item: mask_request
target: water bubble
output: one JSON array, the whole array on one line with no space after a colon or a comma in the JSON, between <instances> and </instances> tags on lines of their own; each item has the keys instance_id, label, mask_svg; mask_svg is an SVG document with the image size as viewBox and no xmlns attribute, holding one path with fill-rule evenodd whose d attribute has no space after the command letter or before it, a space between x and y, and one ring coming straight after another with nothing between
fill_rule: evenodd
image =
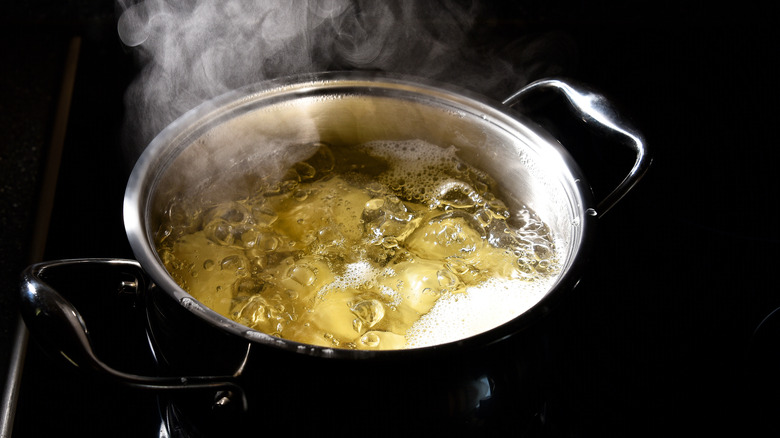
<instances>
[{"instance_id":1,"label":"water bubble","mask_svg":"<svg viewBox=\"0 0 780 438\"><path fill-rule=\"evenodd\" d=\"M235 293L239 294L248 295L256 294L262 292L263 288L263 283L253 279L249 278L244 278L237 280L234 284L233 289Z\"/></svg>"},{"instance_id":2,"label":"water bubble","mask_svg":"<svg viewBox=\"0 0 780 438\"><path fill-rule=\"evenodd\" d=\"M268 319L266 304L265 300L260 295L254 295L245 300L241 306L233 313L237 321L238 322L248 326L253 326L262 323Z\"/></svg>"},{"instance_id":3,"label":"water bubble","mask_svg":"<svg viewBox=\"0 0 780 438\"><path fill-rule=\"evenodd\" d=\"M221 217L230 223L239 224L244 223L249 217L244 213L243 209L232 208ZM240 205L239 203L234 205Z\"/></svg>"},{"instance_id":4,"label":"water bubble","mask_svg":"<svg viewBox=\"0 0 780 438\"><path fill-rule=\"evenodd\" d=\"M390 215L394 218L401 220L409 220L409 211L408 209L401 199L396 196L388 196L383 206L385 213Z\"/></svg>"},{"instance_id":5,"label":"water bubble","mask_svg":"<svg viewBox=\"0 0 780 438\"><path fill-rule=\"evenodd\" d=\"M462 258L458 257L448 257L446 265L445 263L446 268L456 275L463 275L469 271L470 267Z\"/></svg>"},{"instance_id":6,"label":"water bubble","mask_svg":"<svg viewBox=\"0 0 780 438\"><path fill-rule=\"evenodd\" d=\"M318 172L324 174L330 172L335 167L335 158L329 146L325 143L314 143L318 150L309 158L305 162Z\"/></svg>"},{"instance_id":7,"label":"water bubble","mask_svg":"<svg viewBox=\"0 0 780 438\"><path fill-rule=\"evenodd\" d=\"M402 200L394 195L382 198L373 198L365 203L361 218L366 236L371 244L382 245L386 248L394 248L410 234L414 231L421 221L421 218L417 218L408 209Z\"/></svg>"},{"instance_id":8,"label":"water bubble","mask_svg":"<svg viewBox=\"0 0 780 438\"><path fill-rule=\"evenodd\" d=\"M280 242L278 238L274 233L269 231L270 232L259 232L256 234L254 247L255 249L267 252L271 252L275 251L278 247Z\"/></svg>"},{"instance_id":9,"label":"water bubble","mask_svg":"<svg viewBox=\"0 0 780 438\"><path fill-rule=\"evenodd\" d=\"M243 247L249 249L254 248L257 242L258 232L252 228L241 233L240 239Z\"/></svg>"},{"instance_id":10,"label":"water bubble","mask_svg":"<svg viewBox=\"0 0 780 438\"><path fill-rule=\"evenodd\" d=\"M321 245L330 246L335 246L339 244L344 241L344 237L342 233L335 227L325 227L317 233L317 239Z\"/></svg>"},{"instance_id":11,"label":"water bubble","mask_svg":"<svg viewBox=\"0 0 780 438\"><path fill-rule=\"evenodd\" d=\"M381 339L377 334L373 332L369 332L364 335L360 338L360 343L366 346L371 348L375 348L379 346Z\"/></svg>"},{"instance_id":12,"label":"water bubble","mask_svg":"<svg viewBox=\"0 0 780 438\"><path fill-rule=\"evenodd\" d=\"M536 256L540 260L550 259L553 255L553 251L549 247L545 245L538 244L533 246L533 250Z\"/></svg>"},{"instance_id":13,"label":"water bubble","mask_svg":"<svg viewBox=\"0 0 780 438\"><path fill-rule=\"evenodd\" d=\"M488 193L489 187L485 182L479 180L474 182L474 187L477 193Z\"/></svg>"},{"instance_id":14,"label":"water bubble","mask_svg":"<svg viewBox=\"0 0 780 438\"><path fill-rule=\"evenodd\" d=\"M308 180L313 179L317 172L315 168L311 164L304 162L299 162L294 165L294 168L299 175L302 180Z\"/></svg>"},{"instance_id":15,"label":"water bubble","mask_svg":"<svg viewBox=\"0 0 780 438\"><path fill-rule=\"evenodd\" d=\"M472 186L464 182L453 180L449 180L442 183L434 189L434 198L436 202L442 205L461 209L473 207L478 203L480 199L479 195Z\"/></svg>"},{"instance_id":16,"label":"water bubble","mask_svg":"<svg viewBox=\"0 0 780 438\"><path fill-rule=\"evenodd\" d=\"M161 224L155 236L159 243L163 243L167 238L173 234L173 224Z\"/></svg>"},{"instance_id":17,"label":"water bubble","mask_svg":"<svg viewBox=\"0 0 780 438\"><path fill-rule=\"evenodd\" d=\"M433 218L426 223L416 228L406 241L406 248L419 257L430 259L444 259L448 257L473 252L483 246L483 240L486 236L485 231L473 217L464 211L452 210Z\"/></svg>"},{"instance_id":18,"label":"water bubble","mask_svg":"<svg viewBox=\"0 0 780 438\"><path fill-rule=\"evenodd\" d=\"M210 222L204 229L204 233L209 240L221 246L230 246L234 241L233 226L223 219L219 218Z\"/></svg>"},{"instance_id":19,"label":"water bubble","mask_svg":"<svg viewBox=\"0 0 780 438\"><path fill-rule=\"evenodd\" d=\"M209 259L208 259L203 262L203 269L207 271L211 271L214 269L215 263L213 260Z\"/></svg>"},{"instance_id":20,"label":"water bubble","mask_svg":"<svg viewBox=\"0 0 780 438\"><path fill-rule=\"evenodd\" d=\"M398 248L399 244L398 239L392 236L385 236L382 241L381 245L386 249Z\"/></svg>"},{"instance_id":21,"label":"water bubble","mask_svg":"<svg viewBox=\"0 0 780 438\"><path fill-rule=\"evenodd\" d=\"M240 276L243 275L249 275L246 269L247 265L247 260L242 256L236 255L232 255L224 258L220 263L220 269L224 271L231 271Z\"/></svg>"},{"instance_id":22,"label":"water bubble","mask_svg":"<svg viewBox=\"0 0 780 438\"><path fill-rule=\"evenodd\" d=\"M331 333L327 332L323 334L323 338L328 341L333 345L335 346L339 346L340 345L340 341Z\"/></svg>"},{"instance_id":23,"label":"water bubble","mask_svg":"<svg viewBox=\"0 0 780 438\"><path fill-rule=\"evenodd\" d=\"M457 284L457 278L451 271L447 270L439 270L437 273L437 279L439 284L442 289L448 290L453 287Z\"/></svg>"},{"instance_id":24,"label":"water bubble","mask_svg":"<svg viewBox=\"0 0 780 438\"><path fill-rule=\"evenodd\" d=\"M372 211L376 211L380 209L384 206L385 202L385 199L381 198L373 198L365 203L364 208L364 210L371 212Z\"/></svg>"},{"instance_id":25,"label":"water bubble","mask_svg":"<svg viewBox=\"0 0 780 438\"><path fill-rule=\"evenodd\" d=\"M368 183L365 189L368 194L375 196L383 195L387 193L387 189L381 184L375 181L371 181L373 182Z\"/></svg>"},{"instance_id":26,"label":"water bubble","mask_svg":"<svg viewBox=\"0 0 780 438\"><path fill-rule=\"evenodd\" d=\"M296 201L302 202L306 200L309 194L308 191L299 189L294 192L293 197Z\"/></svg>"},{"instance_id":27,"label":"water bubble","mask_svg":"<svg viewBox=\"0 0 780 438\"><path fill-rule=\"evenodd\" d=\"M505 220L509 219L511 215L509 211L502 201L496 200L497 201L492 201L487 204L487 211L495 218L501 220Z\"/></svg>"},{"instance_id":28,"label":"water bubble","mask_svg":"<svg viewBox=\"0 0 780 438\"><path fill-rule=\"evenodd\" d=\"M252 253L254 254L249 254L249 265L252 273L256 274L260 272L268 266L268 257L263 253L258 254Z\"/></svg>"},{"instance_id":29,"label":"water bubble","mask_svg":"<svg viewBox=\"0 0 780 438\"><path fill-rule=\"evenodd\" d=\"M300 176L294 169L290 169L282 178L279 184L280 189L281 193L287 193L291 192L298 187L301 180Z\"/></svg>"},{"instance_id":30,"label":"water bubble","mask_svg":"<svg viewBox=\"0 0 780 438\"><path fill-rule=\"evenodd\" d=\"M385 309L380 301L373 299L360 301L349 309L369 328L377 324L385 315Z\"/></svg>"},{"instance_id":31,"label":"water bubble","mask_svg":"<svg viewBox=\"0 0 780 438\"><path fill-rule=\"evenodd\" d=\"M265 206L254 206L252 209L252 215L255 222L259 225L266 226L271 226L278 218L277 213L273 210Z\"/></svg>"},{"instance_id":32,"label":"water bubble","mask_svg":"<svg viewBox=\"0 0 780 438\"><path fill-rule=\"evenodd\" d=\"M493 219L493 217L488 210L482 209L473 214L474 219L483 227L488 227Z\"/></svg>"},{"instance_id":33,"label":"water bubble","mask_svg":"<svg viewBox=\"0 0 780 438\"><path fill-rule=\"evenodd\" d=\"M516 267L520 273L528 275L533 275L534 273L534 269L532 265L531 266L531 262L526 259L522 258L516 260Z\"/></svg>"},{"instance_id":34,"label":"water bubble","mask_svg":"<svg viewBox=\"0 0 780 438\"><path fill-rule=\"evenodd\" d=\"M250 223L252 218L249 209L244 205L238 202L225 202L215 206L204 214L204 222L210 222L216 219L221 219L234 226Z\"/></svg>"},{"instance_id":35,"label":"water bubble","mask_svg":"<svg viewBox=\"0 0 780 438\"><path fill-rule=\"evenodd\" d=\"M289 278L304 286L309 286L313 284L316 280L316 275L314 271L307 267L303 266L293 266L288 272Z\"/></svg>"}]
</instances>

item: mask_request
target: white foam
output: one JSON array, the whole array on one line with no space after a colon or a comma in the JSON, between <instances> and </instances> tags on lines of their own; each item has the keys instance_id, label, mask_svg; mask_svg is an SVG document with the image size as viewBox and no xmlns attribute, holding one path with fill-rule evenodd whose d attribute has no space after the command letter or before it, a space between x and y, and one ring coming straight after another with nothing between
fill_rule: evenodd
<instances>
[{"instance_id":1,"label":"white foam","mask_svg":"<svg viewBox=\"0 0 780 438\"><path fill-rule=\"evenodd\" d=\"M500 280L492 279L478 286L468 288L465 293L456 294L448 293L441 296L431 310L420 318L406 333L407 343L405 348L417 348L455 341L481 333L501 325L518 316L539 302L552 283L552 279L535 281L530 283L522 280Z\"/></svg>"},{"instance_id":2,"label":"white foam","mask_svg":"<svg viewBox=\"0 0 780 438\"><path fill-rule=\"evenodd\" d=\"M343 275L335 277L334 281L322 287L318 293L321 298L325 296L329 291L336 289L342 290L349 289L358 289L367 285L372 284L380 277L391 277L395 275L394 269L390 267L381 268L375 268L369 261L361 260L347 265ZM384 286L380 286L379 291L388 301L388 305L398 305L402 300L402 296L396 291L391 288Z\"/></svg>"},{"instance_id":3,"label":"white foam","mask_svg":"<svg viewBox=\"0 0 780 438\"><path fill-rule=\"evenodd\" d=\"M379 290L380 290L381 294L387 298L389 305L394 306L399 305L402 301L403 297L398 292L391 288L386 286L380 286Z\"/></svg>"},{"instance_id":4,"label":"white foam","mask_svg":"<svg viewBox=\"0 0 780 438\"><path fill-rule=\"evenodd\" d=\"M407 141L379 141L369 142L362 145L370 155L387 160L390 166L385 172L378 176L380 182L389 186L393 186L402 181L404 186L399 189L407 195L424 196L429 188L438 186L438 180L457 164L458 160L456 155L457 149L453 146L443 148L421 140L409 140Z\"/></svg>"},{"instance_id":5,"label":"white foam","mask_svg":"<svg viewBox=\"0 0 780 438\"><path fill-rule=\"evenodd\" d=\"M356 288L369 282L375 278L378 272L368 261L362 260L354 263L347 264L344 274L340 276L336 276L333 282L323 287L323 290L334 289L339 289Z\"/></svg>"}]
</instances>

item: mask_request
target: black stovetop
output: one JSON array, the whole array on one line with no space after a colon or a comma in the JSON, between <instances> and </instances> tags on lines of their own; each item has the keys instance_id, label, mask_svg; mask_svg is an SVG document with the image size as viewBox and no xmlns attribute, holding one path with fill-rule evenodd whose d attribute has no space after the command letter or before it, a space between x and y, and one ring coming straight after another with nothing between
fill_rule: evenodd
<instances>
[{"instance_id":1,"label":"black stovetop","mask_svg":"<svg viewBox=\"0 0 780 438\"><path fill-rule=\"evenodd\" d=\"M778 377L768 370L777 363L778 323L771 318L757 339L753 332L765 316L780 305L780 292L768 281L778 260L777 204L772 195L780 188L774 174L773 108L778 96L777 66L765 59L775 52L768 44L771 28L763 17L737 11L731 16L697 6L682 10L675 16L631 12L623 8L604 15L593 12L580 16L547 11L533 26L568 33L577 46L577 64L567 74L615 97L654 150L655 162L645 180L599 223L596 250L579 288L544 321L555 359L547 403L545 436L562 437L620 436L699 436L718 431L743 435L758 424L771 425L769 413L778 406L776 395L760 399L758 395L777 394ZM100 257L131 257L121 222L121 203L129 167L118 147L122 114L122 94L133 74L133 62L111 33L94 35L82 34L81 54L45 259ZM46 357L33 342L27 352L13 437L47 436L67 430L82 436L106 436L158 436L159 420L155 395L99 382ZM135 332L128 329L127 338L116 341L133 359L128 368L147 366Z\"/></svg>"}]
</instances>

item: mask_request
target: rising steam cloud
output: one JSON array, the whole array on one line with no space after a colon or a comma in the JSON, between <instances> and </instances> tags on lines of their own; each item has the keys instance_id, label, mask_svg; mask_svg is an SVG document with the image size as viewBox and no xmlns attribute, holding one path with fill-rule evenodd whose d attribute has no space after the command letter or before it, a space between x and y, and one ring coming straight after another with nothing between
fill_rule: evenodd
<instances>
[{"instance_id":1,"label":"rising steam cloud","mask_svg":"<svg viewBox=\"0 0 780 438\"><path fill-rule=\"evenodd\" d=\"M121 40L137 54L143 70L127 92L127 137L134 154L177 117L206 100L240 87L263 80L305 73L338 70L374 70L412 75L452 83L486 94L514 91L528 81L529 73L517 69L529 64L529 59L508 59L475 46L472 39L475 22L482 8L478 2L466 0L396 1L360 0L155 0L136 1L119 0L120 16L117 29Z\"/></svg>"}]
</instances>

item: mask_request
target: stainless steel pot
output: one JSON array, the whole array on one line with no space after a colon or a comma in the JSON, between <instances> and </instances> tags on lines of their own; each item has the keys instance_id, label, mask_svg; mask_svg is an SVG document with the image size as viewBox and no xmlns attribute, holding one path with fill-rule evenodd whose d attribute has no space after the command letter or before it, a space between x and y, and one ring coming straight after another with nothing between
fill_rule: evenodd
<instances>
[{"instance_id":1,"label":"stainless steel pot","mask_svg":"<svg viewBox=\"0 0 780 438\"><path fill-rule=\"evenodd\" d=\"M482 427L486 420L524 409L532 417L539 411L527 395L533 392L532 354L521 353L528 337L522 335L553 303L577 284L597 218L609 211L647 171L650 159L641 136L623 123L603 97L583 87L555 79L535 82L500 104L466 91L414 79L363 73L331 73L263 83L223 95L187 113L159 134L140 157L131 175L123 202L127 235L137 260L66 260L35 265L25 270L22 291L23 317L36 338L53 342L55 350L77 365L90 367L129 385L209 395L205 398L171 396L189 417L199 417L198 411L234 405L243 413L260 405L264 415L278 415L294 406L307 406L307 414L325 422L332 400L365 400L377 410L401 409L407 418L441 431L443 427ZM562 274L538 304L507 323L479 335L446 344L411 350L387 351L361 351L305 345L269 336L227 319L196 301L168 275L155 250L153 235L172 196L220 196L223 190L240 191L246 174L277 171L281 164L292 164L308 151L300 146L320 141L343 144L358 144L375 139L394 140L421 139L437 145L456 145L460 159L486 172L501 183L501 195L512 207L524 203L538 213L558 237ZM150 334L165 377L132 376L109 367L94 355L80 314L46 282L47 272L72 264L107 264L133 275L122 285L144 296ZM623 181L597 204L589 186L569 153L550 135L510 107L528 95L546 90L562 94L585 122L615 134L636 153L636 161ZM221 423L214 427L246 422L247 413ZM350 429L369 425L356 416L349 423ZM322 381L301 377L317 373Z\"/></svg>"}]
</instances>

